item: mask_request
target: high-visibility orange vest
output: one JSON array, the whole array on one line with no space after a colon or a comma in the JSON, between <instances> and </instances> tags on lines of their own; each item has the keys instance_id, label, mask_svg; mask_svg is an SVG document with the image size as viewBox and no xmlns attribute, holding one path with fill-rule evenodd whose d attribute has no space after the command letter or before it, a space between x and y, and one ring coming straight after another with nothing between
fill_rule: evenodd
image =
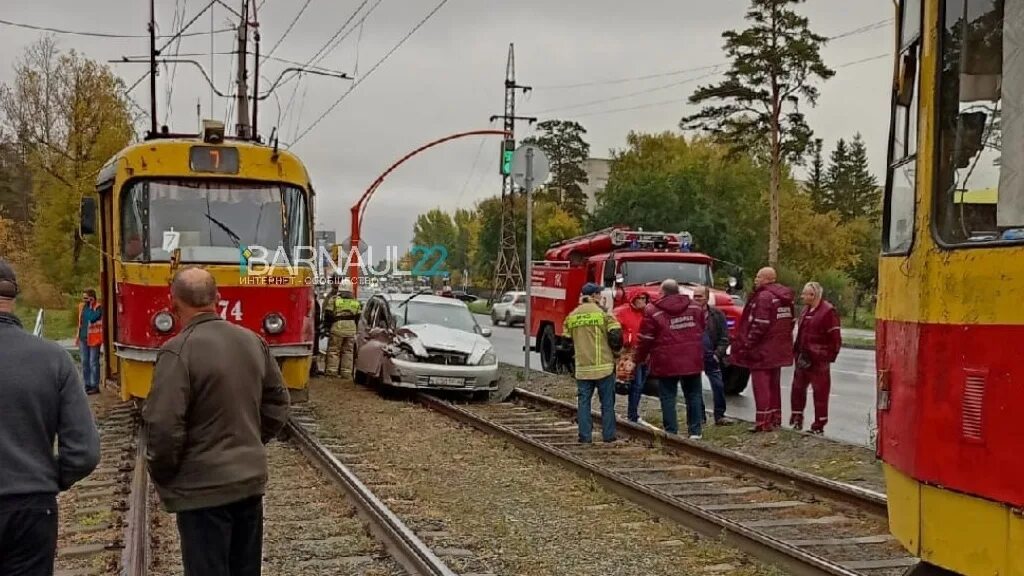
<instances>
[{"instance_id":1,"label":"high-visibility orange vest","mask_svg":"<svg viewBox=\"0 0 1024 576\"><path fill-rule=\"evenodd\" d=\"M87 345L93 347L102 345L103 341L103 322L102 317L99 320L88 325L87 332ZM78 345L80 341L78 335L80 333L84 307L84 302L78 303L78 323L76 331L76 335L75 344Z\"/></svg>"}]
</instances>

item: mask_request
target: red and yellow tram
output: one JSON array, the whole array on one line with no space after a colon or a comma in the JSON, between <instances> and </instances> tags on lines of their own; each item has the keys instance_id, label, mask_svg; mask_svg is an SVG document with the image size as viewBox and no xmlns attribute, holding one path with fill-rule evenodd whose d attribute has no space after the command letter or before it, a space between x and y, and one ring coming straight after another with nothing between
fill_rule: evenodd
<instances>
[{"instance_id":1,"label":"red and yellow tram","mask_svg":"<svg viewBox=\"0 0 1024 576\"><path fill-rule=\"evenodd\" d=\"M891 532L908 550L924 560L917 572L996 576L1024 576L1024 364L1021 359L1024 348L1024 0L900 0L898 11L898 36L878 304L878 453L885 465Z\"/></svg>"},{"instance_id":2,"label":"red and yellow tram","mask_svg":"<svg viewBox=\"0 0 1024 576\"><path fill-rule=\"evenodd\" d=\"M308 382L314 335L314 273L310 267L282 266L253 275L243 254L251 246L292 256L296 248L312 246L313 192L307 171L296 155L251 141L222 139L223 128L211 123L210 130L200 136L158 136L124 149L104 166L97 179L98 204L83 210L83 233L96 232L102 249L101 285L105 314L105 378L118 380L123 400L147 397L158 348L182 328L169 312L169 283L176 269L194 264L210 271L217 281L220 297L217 308L222 317L258 332L267 342L282 371L293 398L302 398Z\"/></svg>"}]
</instances>

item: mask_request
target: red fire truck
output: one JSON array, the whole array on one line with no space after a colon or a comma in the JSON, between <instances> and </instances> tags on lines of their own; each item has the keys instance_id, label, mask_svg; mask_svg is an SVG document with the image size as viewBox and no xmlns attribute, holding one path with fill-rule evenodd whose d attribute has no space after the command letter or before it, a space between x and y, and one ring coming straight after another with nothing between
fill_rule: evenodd
<instances>
[{"instance_id":1,"label":"red fire truck","mask_svg":"<svg viewBox=\"0 0 1024 576\"><path fill-rule=\"evenodd\" d=\"M605 287L602 298L608 311L628 301L638 292L647 292L652 300L658 297L661 282L669 277L677 280L683 289L698 285L713 286L713 257L690 250L692 239L688 233L649 232L621 227L612 227L550 245L545 255L545 260L533 263L531 278L531 317L529 329L534 341L534 350L540 354L543 370L550 372L570 371L574 365L572 341L562 335L563 320L578 305L580 292L585 282L594 282ZM726 292L711 289L714 305L726 314L730 335L742 313L742 301ZM727 394L739 394L746 388L749 376L747 369L729 365L727 360L723 372ZM730 280L731 290L742 291L742 274L738 273Z\"/></svg>"}]
</instances>

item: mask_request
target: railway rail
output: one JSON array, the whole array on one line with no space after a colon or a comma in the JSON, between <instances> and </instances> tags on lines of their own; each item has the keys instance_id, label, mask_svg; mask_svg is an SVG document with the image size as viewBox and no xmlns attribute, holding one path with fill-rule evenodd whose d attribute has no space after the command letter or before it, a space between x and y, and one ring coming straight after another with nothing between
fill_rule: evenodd
<instances>
[{"instance_id":1,"label":"railway rail","mask_svg":"<svg viewBox=\"0 0 1024 576\"><path fill-rule=\"evenodd\" d=\"M616 427L626 439L610 444L579 445L575 422L576 406L517 388L506 404L456 405L425 393L416 397L425 406L481 430L503 438L554 463L596 479L607 488L661 516L671 518L706 536L722 539L741 550L798 576L886 576L900 574L917 563L889 535L886 522L887 509L885 496L865 489L835 482L742 455L619 420Z\"/></svg>"},{"instance_id":2,"label":"railway rail","mask_svg":"<svg viewBox=\"0 0 1024 576\"><path fill-rule=\"evenodd\" d=\"M272 469L265 500L264 574L297 574L336 573L338 569L370 571L375 574L407 574L415 576L457 576L454 572L364 483L314 435L315 422L300 408L286 426L287 444L274 443L268 449L271 461L280 467ZM177 573L181 557L163 550L165 564L154 569L154 562L161 554L153 549L152 519L160 513L150 509L154 502L144 464L145 437L140 434L133 443L136 449L125 519L119 566L116 572L122 576L151 576L162 573ZM319 468L330 484L340 489L346 502L352 505L365 524L346 519L340 510L323 508L322 483L295 481L296 469L308 463ZM360 548L358 535L367 527L387 553L386 558L368 552L365 545ZM287 534L289 539L277 543L271 535L276 532ZM302 551L303 545L317 543L313 551Z\"/></svg>"}]
</instances>

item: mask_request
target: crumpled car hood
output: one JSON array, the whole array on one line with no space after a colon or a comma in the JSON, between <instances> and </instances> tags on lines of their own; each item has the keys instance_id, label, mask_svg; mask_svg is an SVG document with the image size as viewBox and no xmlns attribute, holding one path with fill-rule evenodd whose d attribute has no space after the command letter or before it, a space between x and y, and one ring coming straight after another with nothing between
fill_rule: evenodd
<instances>
[{"instance_id":1,"label":"crumpled car hood","mask_svg":"<svg viewBox=\"0 0 1024 576\"><path fill-rule=\"evenodd\" d=\"M481 335L433 324L415 324L402 327L397 332L400 341L410 347L417 357L427 357L427 348L467 354L469 355L469 363L473 364L479 361L480 357L491 347L490 343Z\"/></svg>"}]
</instances>

